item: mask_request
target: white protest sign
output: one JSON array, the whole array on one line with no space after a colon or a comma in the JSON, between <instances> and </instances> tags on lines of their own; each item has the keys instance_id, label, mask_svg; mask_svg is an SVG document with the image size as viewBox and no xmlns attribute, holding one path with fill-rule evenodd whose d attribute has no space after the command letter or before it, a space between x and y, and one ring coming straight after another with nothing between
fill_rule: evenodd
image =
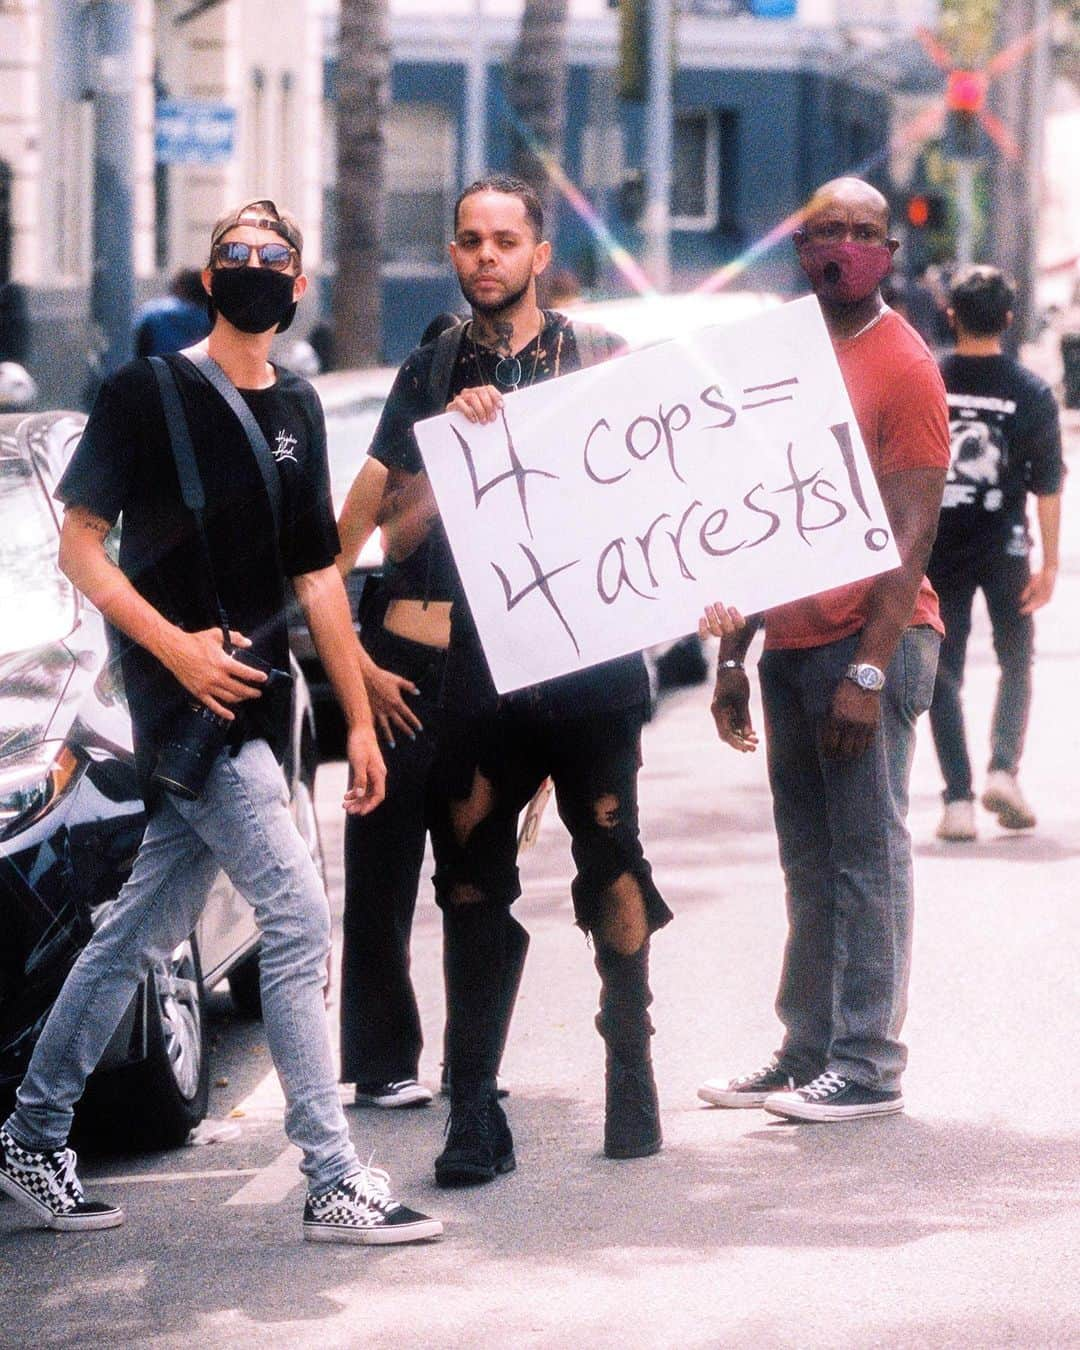
<instances>
[{"instance_id":1,"label":"white protest sign","mask_svg":"<svg viewBox=\"0 0 1080 1350\"><path fill-rule=\"evenodd\" d=\"M717 599L751 613L897 567L898 554L817 300L809 296L732 325L709 328L509 395L499 419L482 427L450 413L416 424L416 435L497 690L503 693L691 632L706 603Z\"/></svg>"}]
</instances>

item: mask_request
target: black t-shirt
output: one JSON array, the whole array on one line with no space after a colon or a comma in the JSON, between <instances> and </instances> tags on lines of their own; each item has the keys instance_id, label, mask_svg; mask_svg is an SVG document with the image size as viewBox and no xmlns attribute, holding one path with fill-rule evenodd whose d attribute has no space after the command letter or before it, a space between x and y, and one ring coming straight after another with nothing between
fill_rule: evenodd
<instances>
[{"instance_id":1,"label":"black t-shirt","mask_svg":"<svg viewBox=\"0 0 1080 1350\"><path fill-rule=\"evenodd\" d=\"M283 578L330 566L340 548L330 495L324 419L315 390L299 376L278 368L275 385L263 390L239 390L267 438L282 485L281 536L275 548L272 510L254 453L234 413L187 361L166 357L176 376L207 501L205 520L217 590L231 627L252 639L254 652L279 670L289 669ZM116 371L102 386L80 442L55 494L64 504L82 506L111 523L122 513L120 566L142 596L169 620L192 632L217 625L217 613L198 542L193 517L183 503L156 379L147 360L137 360ZM160 739L191 696L147 650L114 632L121 656L140 776L145 787ZM290 729L288 690L247 702L230 739L234 745L247 738L264 737L281 759Z\"/></svg>"},{"instance_id":2,"label":"black t-shirt","mask_svg":"<svg viewBox=\"0 0 1080 1350\"><path fill-rule=\"evenodd\" d=\"M394 595L452 601L451 636L443 688L443 706L460 713L473 714L490 710L499 702L441 520L436 521L426 542L390 571L388 582ZM447 402L464 389L490 383L507 393L516 381L521 388L580 369L581 363L572 323L562 314L545 311L545 322L537 338L507 362L488 349L473 342L466 328L451 376ZM572 717L647 703L648 682L641 654L632 654L504 696L503 702L524 703L552 717ZM399 369L368 453L385 466L414 474L423 470L423 461L412 429L415 423L445 410L431 397L430 380L437 342L415 349Z\"/></svg>"},{"instance_id":3,"label":"black t-shirt","mask_svg":"<svg viewBox=\"0 0 1080 1350\"><path fill-rule=\"evenodd\" d=\"M1049 385L1008 356L962 356L953 354L942 360L941 369L947 392L950 423L951 461L943 499L938 535L931 561L931 573L990 553L1026 557L1030 546L1026 516L1026 494L1050 495L1060 491L1064 471L1058 409Z\"/></svg>"}]
</instances>

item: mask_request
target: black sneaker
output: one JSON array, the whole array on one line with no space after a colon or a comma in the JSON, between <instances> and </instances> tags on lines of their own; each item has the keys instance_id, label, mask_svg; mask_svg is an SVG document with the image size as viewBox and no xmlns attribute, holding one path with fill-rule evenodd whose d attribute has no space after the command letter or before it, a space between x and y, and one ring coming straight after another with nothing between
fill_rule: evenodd
<instances>
[{"instance_id":1,"label":"black sneaker","mask_svg":"<svg viewBox=\"0 0 1080 1350\"><path fill-rule=\"evenodd\" d=\"M441 1235L444 1227L440 1221L413 1210L390 1197L388 1175L380 1169L366 1167L348 1176L327 1191L308 1196L303 1214L303 1236L306 1241L371 1245L392 1245L430 1239Z\"/></svg>"},{"instance_id":2,"label":"black sneaker","mask_svg":"<svg viewBox=\"0 0 1080 1350\"><path fill-rule=\"evenodd\" d=\"M476 1185L490 1182L495 1176L513 1171L516 1165L512 1135L504 1112L493 1097L483 1101L474 1101L453 1105L447 1123L445 1148L435 1161L436 1184L443 1187Z\"/></svg>"},{"instance_id":3,"label":"black sneaker","mask_svg":"<svg viewBox=\"0 0 1080 1350\"><path fill-rule=\"evenodd\" d=\"M795 1090L797 1086L795 1079L773 1060L769 1064L752 1073L729 1080L711 1079L704 1082L698 1089L697 1096L706 1103L731 1109L757 1108L763 1106L770 1094Z\"/></svg>"},{"instance_id":4,"label":"black sneaker","mask_svg":"<svg viewBox=\"0 0 1080 1350\"><path fill-rule=\"evenodd\" d=\"M47 1227L60 1231L89 1231L116 1227L124 1222L124 1214L120 1208L103 1202L87 1200L76 1172L76 1155L70 1148L39 1153L20 1146L5 1129L0 1129L0 1189L43 1221Z\"/></svg>"},{"instance_id":5,"label":"black sneaker","mask_svg":"<svg viewBox=\"0 0 1080 1350\"><path fill-rule=\"evenodd\" d=\"M380 1083L356 1083L354 1105L391 1109L410 1108L428 1106L433 1100L433 1093L414 1079Z\"/></svg>"},{"instance_id":6,"label":"black sneaker","mask_svg":"<svg viewBox=\"0 0 1080 1350\"><path fill-rule=\"evenodd\" d=\"M792 1120L812 1122L830 1122L900 1112L905 1108L901 1092L870 1089L830 1071L826 1071L804 1086L792 1091L773 1093L765 1099L764 1108L769 1113Z\"/></svg>"}]
</instances>

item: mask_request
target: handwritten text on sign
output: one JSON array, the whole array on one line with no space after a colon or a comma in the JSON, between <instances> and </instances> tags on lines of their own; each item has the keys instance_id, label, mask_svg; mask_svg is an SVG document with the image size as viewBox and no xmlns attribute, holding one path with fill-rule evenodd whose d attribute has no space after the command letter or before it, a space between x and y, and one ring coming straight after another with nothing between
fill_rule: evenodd
<instances>
[{"instance_id":1,"label":"handwritten text on sign","mask_svg":"<svg viewBox=\"0 0 1080 1350\"><path fill-rule=\"evenodd\" d=\"M508 396L499 419L481 428L452 413L417 424L416 434L496 686L502 693L679 636L694 629L705 603L718 599L750 613L888 570L900 561L817 301L811 296L729 326L715 327Z\"/></svg>"}]
</instances>

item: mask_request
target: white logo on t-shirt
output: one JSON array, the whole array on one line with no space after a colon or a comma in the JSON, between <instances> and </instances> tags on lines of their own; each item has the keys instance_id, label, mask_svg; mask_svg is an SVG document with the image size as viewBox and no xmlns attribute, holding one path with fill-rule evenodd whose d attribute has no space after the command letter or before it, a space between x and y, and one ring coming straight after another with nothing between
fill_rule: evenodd
<instances>
[{"instance_id":1,"label":"white logo on t-shirt","mask_svg":"<svg viewBox=\"0 0 1080 1350\"><path fill-rule=\"evenodd\" d=\"M288 433L284 429L277 432L275 438L276 444L272 452L276 463L286 460L297 462L293 449L298 443L296 437Z\"/></svg>"}]
</instances>

